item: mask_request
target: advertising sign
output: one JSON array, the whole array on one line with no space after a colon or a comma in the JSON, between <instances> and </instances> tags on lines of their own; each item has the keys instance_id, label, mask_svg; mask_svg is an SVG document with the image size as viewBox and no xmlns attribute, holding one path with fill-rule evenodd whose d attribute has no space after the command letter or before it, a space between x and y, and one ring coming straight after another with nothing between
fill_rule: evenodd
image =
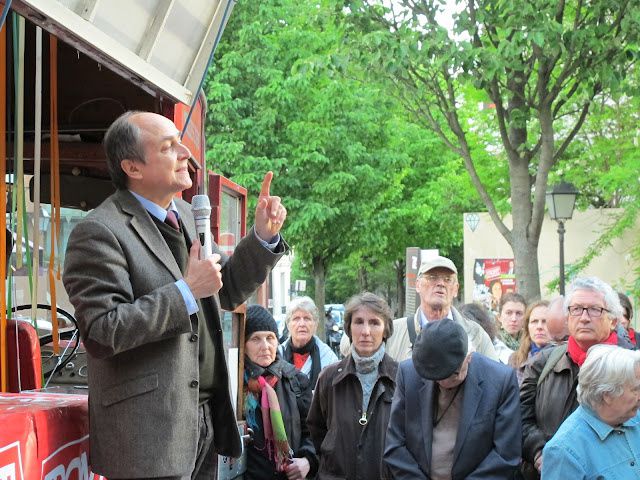
<instances>
[{"instance_id":1,"label":"advertising sign","mask_svg":"<svg viewBox=\"0 0 640 480\"><path fill-rule=\"evenodd\" d=\"M482 258L480 259L475 259L473 275L474 279L473 301L481 303L493 312L497 314L499 307L500 299L504 293L516 291L516 285L514 264L514 260L510 258L490 259Z\"/></svg>"}]
</instances>

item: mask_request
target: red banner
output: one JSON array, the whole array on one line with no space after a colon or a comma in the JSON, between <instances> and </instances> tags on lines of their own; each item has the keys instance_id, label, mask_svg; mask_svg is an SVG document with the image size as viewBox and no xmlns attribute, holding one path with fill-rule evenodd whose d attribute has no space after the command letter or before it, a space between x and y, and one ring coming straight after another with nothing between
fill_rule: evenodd
<instances>
[{"instance_id":1,"label":"red banner","mask_svg":"<svg viewBox=\"0 0 640 480\"><path fill-rule=\"evenodd\" d=\"M101 476L91 473L89 461L89 445L87 403L87 397L82 395L52 394L42 393L24 393L20 394L0 394L0 480L105 480Z\"/></svg>"}]
</instances>

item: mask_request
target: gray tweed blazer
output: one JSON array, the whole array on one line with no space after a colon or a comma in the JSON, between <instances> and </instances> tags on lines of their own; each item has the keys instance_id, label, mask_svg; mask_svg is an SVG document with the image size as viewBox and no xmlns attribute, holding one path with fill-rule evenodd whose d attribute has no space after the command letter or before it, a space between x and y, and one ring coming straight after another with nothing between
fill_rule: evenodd
<instances>
[{"instance_id":1,"label":"gray tweed blazer","mask_svg":"<svg viewBox=\"0 0 640 480\"><path fill-rule=\"evenodd\" d=\"M188 315L185 303L174 282L182 277L176 261L150 215L129 191L117 191L75 227L69 239L64 267L63 282L73 305L88 358L91 463L93 471L109 478L128 478L188 475L194 467L198 435L198 352L197 321ZM219 308L232 309L243 302L266 278L271 268L288 248L284 241L272 252L260 245L252 230L240 243L231 257L222 256L223 287L217 296L201 300L213 303L215 315L207 320L211 325L215 346L215 382L219 389L212 403L216 450L223 455L239 456L241 447L229 390L228 370L224 353ZM188 202L175 200L189 240L196 238L194 221Z\"/></svg>"}]
</instances>

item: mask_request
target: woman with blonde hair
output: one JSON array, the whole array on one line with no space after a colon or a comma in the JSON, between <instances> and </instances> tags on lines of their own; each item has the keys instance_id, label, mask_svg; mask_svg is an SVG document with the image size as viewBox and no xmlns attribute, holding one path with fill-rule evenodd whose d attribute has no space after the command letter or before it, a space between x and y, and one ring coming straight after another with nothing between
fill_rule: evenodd
<instances>
[{"instance_id":1,"label":"woman with blonde hair","mask_svg":"<svg viewBox=\"0 0 640 480\"><path fill-rule=\"evenodd\" d=\"M510 355L508 364L516 369L516 375L520 386L523 379L524 371L527 361L551 341L546 325L549 302L545 300L539 300L529 305L525 313L524 322L520 336L520 347Z\"/></svg>"}]
</instances>

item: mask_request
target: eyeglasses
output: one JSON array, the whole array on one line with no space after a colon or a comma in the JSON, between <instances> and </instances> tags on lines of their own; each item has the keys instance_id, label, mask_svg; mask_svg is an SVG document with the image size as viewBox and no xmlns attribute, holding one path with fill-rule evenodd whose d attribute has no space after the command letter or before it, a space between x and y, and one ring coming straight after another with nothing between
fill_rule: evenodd
<instances>
[{"instance_id":1,"label":"eyeglasses","mask_svg":"<svg viewBox=\"0 0 640 480\"><path fill-rule=\"evenodd\" d=\"M601 316L603 312L610 312L606 308L596 307L569 306L568 309L570 315L578 317L582 316L583 312L587 311L588 316L591 318L597 318Z\"/></svg>"},{"instance_id":2,"label":"eyeglasses","mask_svg":"<svg viewBox=\"0 0 640 480\"><path fill-rule=\"evenodd\" d=\"M422 275L429 283L434 284L441 281L443 284L450 285L454 283L456 279L454 275L445 275L427 274Z\"/></svg>"}]
</instances>

